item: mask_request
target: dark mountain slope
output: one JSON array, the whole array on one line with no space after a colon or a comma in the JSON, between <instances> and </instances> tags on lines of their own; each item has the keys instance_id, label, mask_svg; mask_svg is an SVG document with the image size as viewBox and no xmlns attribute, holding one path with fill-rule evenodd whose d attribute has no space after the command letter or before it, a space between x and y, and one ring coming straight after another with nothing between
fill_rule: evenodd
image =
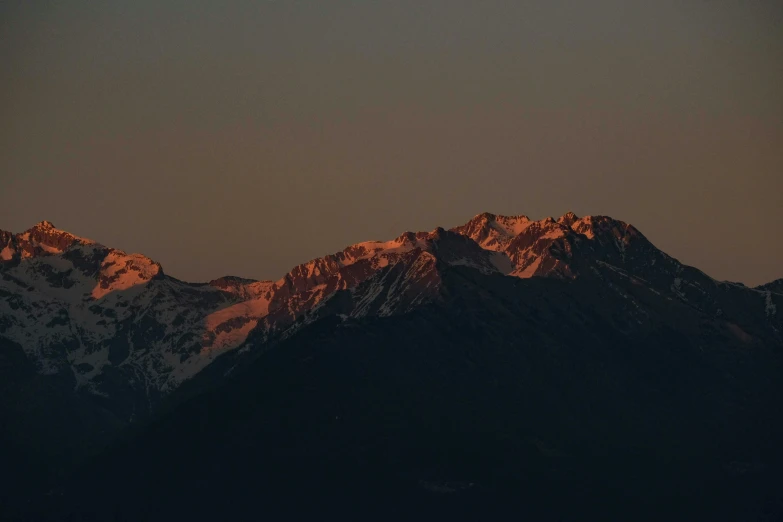
<instances>
[{"instance_id":1,"label":"dark mountain slope","mask_svg":"<svg viewBox=\"0 0 783 522\"><path fill-rule=\"evenodd\" d=\"M50 519L119 520L298 519L303 516L355 518L593 520L683 519L728 520L775 520L782 515L779 441L783 438L781 355L777 324L724 313L735 290L729 287L714 294L722 313L706 312L688 301L671 300L649 286L628 283L628 276L611 270L602 276L564 280L539 278L520 280L455 266L440 268L439 298L400 316L349 318L333 314L353 306L354 292L340 291L323 306L324 316L273 347L221 388L190 400L140 435L104 456L49 498L44 510Z\"/></svg>"},{"instance_id":2,"label":"dark mountain slope","mask_svg":"<svg viewBox=\"0 0 783 522\"><path fill-rule=\"evenodd\" d=\"M783 293L783 278L781 278L766 284L757 287L758 290L774 292L779 293Z\"/></svg>"}]
</instances>

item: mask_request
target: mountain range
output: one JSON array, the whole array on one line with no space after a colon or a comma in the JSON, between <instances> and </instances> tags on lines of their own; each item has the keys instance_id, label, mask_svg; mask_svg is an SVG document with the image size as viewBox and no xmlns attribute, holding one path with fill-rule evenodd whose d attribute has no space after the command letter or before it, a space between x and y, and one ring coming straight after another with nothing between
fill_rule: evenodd
<instances>
[{"instance_id":1,"label":"mountain range","mask_svg":"<svg viewBox=\"0 0 783 522\"><path fill-rule=\"evenodd\" d=\"M714 279L660 251L634 226L606 216L578 217L572 213L541 220L484 213L455 228L403 234L393 240L364 242L297 266L276 282L224 276L205 283L187 283L167 275L158 262L64 232L45 220L23 233L0 232L0 370L6 479L3 503L18 517L123 520L224 517L245 519L263 504L266 513L295 514L386 507L384 515L488 513L488 508L539 519L702 517L767 521L783 515L780 402L783 397L783 278L755 288Z\"/></svg>"}]
</instances>

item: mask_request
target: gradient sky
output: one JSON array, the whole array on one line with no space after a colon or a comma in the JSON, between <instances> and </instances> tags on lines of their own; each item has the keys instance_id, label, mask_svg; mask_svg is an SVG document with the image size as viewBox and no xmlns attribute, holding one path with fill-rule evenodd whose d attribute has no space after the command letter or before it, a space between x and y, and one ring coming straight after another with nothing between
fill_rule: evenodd
<instances>
[{"instance_id":1,"label":"gradient sky","mask_svg":"<svg viewBox=\"0 0 783 522\"><path fill-rule=\"evenodd\" d=\"M604 214L633 223L662 250L719 278L758 284L783 276L783 9L780 2L746 0L440 1L114 1L7 1L0 3L0 228L19 232L46 218L62 229L159 260L168 274L199 282L227 274L276 279L299 263L368 239L391 239L403 232L455 226L484 211L542 218L566 213Z\"/></svg>"}]
</instances>

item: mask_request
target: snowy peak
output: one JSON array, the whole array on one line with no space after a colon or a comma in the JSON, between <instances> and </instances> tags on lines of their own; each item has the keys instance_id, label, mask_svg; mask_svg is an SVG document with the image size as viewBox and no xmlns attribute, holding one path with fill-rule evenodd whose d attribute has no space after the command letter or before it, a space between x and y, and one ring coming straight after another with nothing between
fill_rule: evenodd
<instances>
[{"instance_id":1,"label":"snowy peak","mask_svg":"<svg viewBox=\"0 0 783 522\"><path fill-rule=\"evenodd\" d=\"M50 222L50 221L44 220L33 226L30 230L46 231L50 231L57 230L53 223Z\"/></svg>"},{"instance_id":2,"label":"snowy peak","mask_svg":"<svg viewBox=\"0 0 783 522\"><path fill-rule=\"evenodd\" d=\"M571 272L555 253L571 252L568 244L552 247L556 240L566 237L571 231L568 225L550 218L534 221L524 215L507 216L483 213L476 216L466 224L452 229L456 233L469 237L484 249L496 252L506 258L508 269L500 272L519 277L528 277L554 274L572 276ZM577 217L572 214L563 217L572 220Z\"/></svg>"},{"instance_id":3,"label":"snowy peak","mask_svg":"<svg viewBox=\"0 0 783 522\"><path fill-rule=\"evenodd\" d=\"M587 216L583 218L575 220L570 226L574 231L585 236L590 239L596 239L602 243L609 241L620 240L626 243L636 238L645 238L636 228L629 224L612 218L607 216Z\"/></svg>"},{"instance_id":4,"label":"snowy peak","mask_svg":"<svg viewBox=\"0 0 783 522\"><path fill-rule=\"evenodd\" d=\"M25 241L34 246L39 247L48 253L58 253L66 250L76 244L93 244L94 242L74 235L63 230L57 229L50 221L42 221L27 231L17 236L21 243Z\"/></svg>"},{"instance_id":5,"label":"snowy peak","mask_svg":"<svg viewBox=\"0 0 783 522\"><path fill-rule=\"evenodd\" d=\"M524 231L532 222L528 217L523 215L513 216L503 216L486 212L476 216L464 225L451 229L456 233L471 238L483 248L495 251L502 251L512 239Z\"/></svg>"},{"instance_id":6,"label":"snowy peak","mask_svg":"<svg viewBox=\"0 0 783 522\"><path fill-rule=\"evenodd\" d=\"M12 234L8 232L0 231L0 262L7 262L15 259L35 257L42 255L61 254L75 245L84 245L93 244L94 242L74 235L68 232L58 229L50 221L41 221L28 230L18 234Z\"/></svg>"},{"instance_id":7,"label":"snowy peak","mask_svg":"<svg viewBox=\"0 0 783 522\"><path fill-rule=\"evenodd\" d=\"M371 241L354 244L339 252L309 261L296 267L273 285L274 296L287 298L296 295L303 297L312 295L316 303L338 290L354 288L380 271L401 264L412 264L425 253L448 264L459 264L472 266L485 271L495 271L488 253L473 242L462 236L439 227L431 232L405 232L395 239L387 242Z\"/></svg>"},{"instance_id":8,"label":"snowy peak","mask_svg":"<svg viewBox=\"0 0 783 522\"><path fill-rule=\"evenodd\" d=\"M558 219L557 222L570 228L575 222L579 220L579 217L574 214L573 212L569 211Z\"/></svg>"},{"instance_id":9,"label":"snowy peak","mask_svg":"<svg viewBox=\"0 0 783 522\"><path fill-rule=\"evenodd\" d=\"M523 215L505 216L488 213L479 214L467 223L451 230L472 239L483 248L503 255L513 267L504 273L523 278L537 276L574 277L578 271L577 265L588 259L616 262L616 258L625 259L625 252L636 239L638 244L648 244L645 238L632 226L605 216L588 216L581 218L572 212L568 212L556 220L550 217L535 222Z\"/></svg>"},{"instance_id":10,"label":"snowy peak","mask_svg":"<svg viewBox=\"0 0 783 522\"><path fill-rule=\"evenodd\" d=\"M625 223L606 216L587 216L580 218L574 213L569 211L556 220L550 217L535 221L524 215L508 216L498 215L486 212L476 216L464 225L451 229L457 233L469 237L486 248L494 247L498 244L489 240L491 238L500 238L501 244L503 238L513 238L528 230L531 226L538 230L551 231L557 229L567 232L571 230L584 235L591 239L596 235L596 229L603 234L615 228L622 229L631 229L635 233L639 233L636 229Z\"/></svg>"},{"instance_id":11,"label":"snowy peak","mask_svg":"<svg viewBox=\"0 0 783 522\"><path fill-rule=\"evenodd\" d=\"M57 228L50 221L41 221L31 228L18 234L0 231L0 265L7 276L16 278L29 286L53 297L68 301L88 299L99 299L112 292L125 290L164 275L159 264L140 254L128 254L121 250L113 249Z\"/></svg>"},{"instance_id":12,"label":"snowy peak","mask_svg":"<svg viewBox=\"0 0 783 522\"><path fill-rule=\"evenodd\" d=\"M341 283L339 288L350 288L362 281L377 270L408 260L424 251L432 253L440 242L453 240L457 235L438 228L430 232L405 232L392 241L368 241L349 246L339 252L315 259L297 266L274 285L279 288L288 286L295 291L305 291L317 286L325 284L331 277L337 277ZM460 236L458 241L464 241Z\"/></svg>"}]
</instances>

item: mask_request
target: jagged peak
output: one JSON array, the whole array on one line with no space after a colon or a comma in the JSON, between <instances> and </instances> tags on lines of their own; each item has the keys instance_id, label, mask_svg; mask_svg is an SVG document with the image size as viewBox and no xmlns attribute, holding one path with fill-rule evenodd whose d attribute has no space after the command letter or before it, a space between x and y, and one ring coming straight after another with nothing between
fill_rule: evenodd
<instances>
[{"instance_id":1,"label":"jagged peak","mask_svg":"<svg viewBox=\"0 0 783 522\"><path fill-rule=\"evenodd\" d=\"M73 234L64 230L57 228L52 222L47 220L44 220L37 223L21 234L29 233L27 234L39 232L37 233L53 234L69 236L85 241L89 241L83 238L79 238Z\"/></svg>"},{"instance_id":2,"label":"jagged peak","mask_svg":"<svg viewBox=\"0 0 783 522\"><path fill-rule=\"evenodd\" d=\"M528 216L523 214L513 215L496 214L489 212L483 212L476 215L467 223L486 222L511 223L516 222L527 222L532 220Z\"/></svg>"},{"instance_id":3,"label":"jagged peak","mask_svg":"<svg viewBox=\"0 0 783 522\"><path fill-rule=\"evenodd\" d=\"M465 224L451 229L461 234L466 230L480 226L491 226L500 232L505 232L511 235L516 235L532 224L545 225L558 224L575 230L579 227L583 228L601 225L606 226L616 226L636 230L630 225L624 222L605 215L589 215L581 217L572 211L568 211L557 219L551 216L546 217L539 220L534 220L524 214L512 215L495 214L490 212L485 212L478 214Z\"/></svg>"},{"instance_id":4,"label":"jagged peak","mask_svg":"<svg viewBox=\"0 0 783 522\"><path fill-rule=\"evenodd\" d=\"M614 237L630 235L631 236L643 236L640 231L630 224L620 220L615 219L609 216L601 215L588 215L573 222L570 226L571 229L591 239L601 235L614 236Z\"/></svg>"},{"instance_id":5,"label":"jagged peak","mask_svg":"<svg viewBox=\"0 0 783 522\"><path fill-rule=\"evenodd\" d=\"M488 212L483 212L479 214L478 214L471 219L474 220L494 220L496 219L496 215L492 213Z\"/></svg>"},{"instance_id":6,"label":"jagged peak","mask_svg":"<svg viewBox=\"0 0 783 522\"><path fill-rule=\"evenodd\" d=\"M568 212L559 218L558 218L557 222L566 226L571 227L574 223L580 219L574 212L568 210Z\"/></svg>"},{"instance_id":7,"label":"jagged peak","mask_svg":"<svg viewBox=\"0 0 783 522\"><path fill-rule=\"evenodd\" d=\"M475 216L469 221L463 225L451 229L451 231L463 235L467 235L472 238L483 237L489 235L494 236L500 234L504 236L515 236L521 232L531 221L529 217L525 215L502 215L485 212Z\"/></svg>"},{"instance_id":8,"label":"jagged peak","mask_svg":"<svg viewBox=\"0 0 783 522\"><path fill-rule=\"evenodd\" d=\"M42 255L61 254L75 245L95 245L94 241L76 236L66 231L56 228L54 224L44 219L22 233L13 234L0 231L0 239L4 244L2 256L2 261L8 261L17 258L27 258Z\"/></svg>"},{"instance_id":9,"label":"jagged peak","mask_svg":"<svg viewBox=\"0 0 783 522\"><path fill-rule=\"evenodd\" d=\"M527 221L531 221L530 217L524 214L519 214L515 215L495 215L495 219L499 221L521 221L525 222Z\"/></svg>"},{"instance_id":10,"label":"jagged peak","mask_svg":"<svg viewBox=\"0 0 783 522\"><path fill-rule=\"evenodd\" d=\"M47 220L43 220L32 227L32 229L45 230L49 230L56 229L55 225L51 222Z\"/></svg>"},{"instance_id":11,"label":"jagged peak","mask_svg":"<svg viewBox=\"0 0 783 522\"><path fill-rule=\"evenodd\" d=\"M20 234L16 234L17 238L23 241L30 240L41 243L48 246L57 247L63 249L75 243L88 244L94 244L95 242L91 240L77 236L67 231L59 229L50 221L44 220L35 224L34 226Z\"/></svg>"},{"instance_id":12,"label":"jagged peak","mask_svg":"<svg viewBox=\"0 0 783 522\"><path fill-rule=\"evenodd\" d=\"M399 244L403 244L407 242L412 242L416 240L416 233L409 231L405 231L393 241Z\"/></svg>"}]
</instances>

